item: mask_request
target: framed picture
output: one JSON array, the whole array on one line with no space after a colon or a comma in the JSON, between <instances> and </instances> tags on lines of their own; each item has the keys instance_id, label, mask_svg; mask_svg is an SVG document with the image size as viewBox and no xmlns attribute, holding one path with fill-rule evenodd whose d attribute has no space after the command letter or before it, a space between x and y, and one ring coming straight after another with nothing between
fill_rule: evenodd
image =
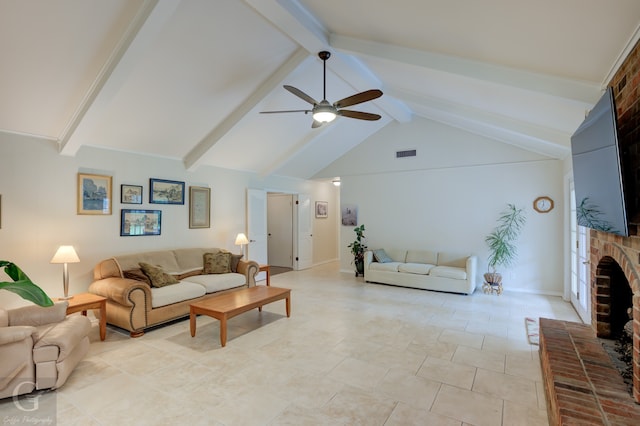
<instances>
[{"instance_id":1,"label":"framed picture","mask_svg":"<svg viewBox=\"0 0 640 426\"><path fill-rule=\"evenodd\" d=\"M343 226L358 226L358 206L351 204L344 204L341 209L341 222Z\"/></svg>"},{"instance_id":2,"label":"framed picture","mask_svg":"<svg viewBox=\"0 0 640 426\"><path fill-rule=\"evenodd\" d=\"M121 204L142 204L142 200L143 188L142 186L135 185L121 184Z\"/></svg>"},{"instance_id":3,"label":"framed picture","mask_svg":"<svg viewBox=\"0 0 640 426\"><path fill-rule=\"evenodd\" d=\"M151 178L149 188L149 202L159 204L184 204L185 182L166 180Z\"/></svg>"},{"instance_id":4,"label":"framed picture","mask_svg":"<svg viewBox=\"0 0 640 426\"><path fill-rule=\"evenodd\" d=\"M189 197L189 228L210 228L210 206L211 202L210 197L211 192L210 188L190 186L189 188L190 192Z\"/></svg>"},{"instance_id":5,"label":"framed picture","mask_svg":"<svg viewBox=\"0 0 640 426\"><path fill-rule=\"evenodd\" d=\"M110 215L112 212L112 176L78 173L77 214L100 215Z\"/></svg>"},{"instance_id":6,"label":"framed picture","mask_svg":"<svg viewBox=\"0 0 640 426\"><path fill-rule=\"evenodd\" d=\"M328 202L324 201L316 201L315 206L315 217L318 218L327 218L328 216Z\"/></svg>"},{"instance_id":7,"label":"framed picture","mask_svg":"<svg viewBox=\"0 0 640 426\"><path fill-rule=\"evenodd\" d=\"M121 209L121 225L120 236L134 236L157 235L161 235L161 219L162 211L158 210L149 210Z\"/></svg>"}]
</instances>

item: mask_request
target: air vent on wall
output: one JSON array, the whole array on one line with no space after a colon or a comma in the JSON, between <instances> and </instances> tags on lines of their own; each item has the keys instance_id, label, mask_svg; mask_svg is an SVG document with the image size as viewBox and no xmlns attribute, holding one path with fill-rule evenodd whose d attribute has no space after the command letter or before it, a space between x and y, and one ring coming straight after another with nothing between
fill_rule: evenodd
<instances>
[{"instance_id":1,"label":"air vent on wall","mask_svg":"<svg viewBox=\"0 0 640 426\"><path fill-rule=\"evenodd\" d=\"M397 151L396 153L396 158L415 157L417 154L417 150L414 149L412 150Z\"/></svg>"}]
</instances>

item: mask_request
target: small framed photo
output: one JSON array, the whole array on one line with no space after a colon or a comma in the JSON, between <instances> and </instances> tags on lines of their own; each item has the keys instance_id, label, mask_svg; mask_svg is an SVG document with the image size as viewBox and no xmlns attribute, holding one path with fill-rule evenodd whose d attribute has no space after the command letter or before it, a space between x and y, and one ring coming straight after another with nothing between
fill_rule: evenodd
<instances>
[{"instance_id":1,"label":"small framed photo","mask_svg":"<svg viewBox=\"0 0 640 426\"><path fill-rule=\"evenodd\" d=\"M120 236L134 236L157 235L161 235L161 219L162 211L158 210L149 210L121 209L121 225Z\"/></svg>"},{"instance_id":2,"label":"small framed photo","mask_svg":"<svg viewBox=\"0 0 640 426\"><path fill-rule=\"evenodd\" d=\"M98 215L110 215L112 212L112 176L78 173L77 196L77 214Z\"/></svg>"},{"instance_id":3,"label":"small framed photo","mask_svg":"<svg viewBox=\"0 0 640 426\"><path fill-rule=\"evenodd\" d=\"M318 218L327 218L328 216L328 202L324 201L316 201L315 204L315 217Z\"/></svg>"},{"instance_id":4,"label":"small framed photo","mask_svg":"<svg viewBox=\"0 0 640 426\"><path fill-rule=\"evenodd\" d=\"M149 202L159 204L177 204L184 205L184 201L185 183L183 182L151 178L149 188Z\"/></svg>"},{"instance_id":5,"label":"small framed photo","mask_svg":"<svg viewBox=\"0 0 640 426\"><path fill-rule=\"evenodd\" d=\"M135 185L121 184L121 204L142 204L142 200L143 188L142 186Z\"/></svg>"},{"instance_id":6,"label":"small framed photo","mask_svg":"<svg viewBox=\"0 0 640 426\"><path fill-rule=\"evenodd\" d=\"M190 192L189 197L189 228L195 229L198 228L210 228L210 209L211 201L210 196L211 192L210 188L190 186L189 188Z\"/></svg>"}]
</instances>

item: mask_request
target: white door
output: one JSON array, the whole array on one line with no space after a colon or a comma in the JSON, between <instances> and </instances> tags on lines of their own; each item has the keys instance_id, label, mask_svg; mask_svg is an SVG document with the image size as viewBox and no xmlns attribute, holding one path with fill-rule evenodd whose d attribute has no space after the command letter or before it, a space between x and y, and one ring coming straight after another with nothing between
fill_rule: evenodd
<instances>
[{"instance_id":1,"label":"white door","mask_svg":"<svg viewBox=\"0 0 640 426\"><path fill-rule=\"evenodd\" d=\"M573 182L570 182L571 211L571 302L585 324L591 324L590 311L590 288L589 284L590 270L589 247L589 232L588 228L578 225L576 214L576 209L575 192Z\"/></svg>"},{"instance_id":2,"label":"white door","mask_svg":"<svg viewBox=\"0 0 640 426\"><path fill-rule=\"evenodd\" d=\"M248 248L248 259L253 260L261 264L267 264L268 260L267 241L267 195L265 190L247 189L247 237L249 241ZM256 280L266 280L266 272L261 272L257 275Z\"/></svg>"},{"instance_id":3,"label":"white door","mask_svg":"<svg viewBox=\"0 0 640 426\"><path fill-rule=\"evenodd\" d=\"M277 266L293 268L293 196L290 194L268 194L267 201L267 220L268 242L268 263L272 266Z\"/></svg>"},{"instance_id":4,"label":"white door","mask_svg":"<svg viewBox=\"0 0 640 426\"><path fill-rule=\"evenodd\" d=\"M312 267L313 242L312 241L312 223L311 219L312 211L310 197L308 194L298 194L297 199L297 242L295 250L296 256L295 269L300 270Z\"/></svg>"}]
</instances>

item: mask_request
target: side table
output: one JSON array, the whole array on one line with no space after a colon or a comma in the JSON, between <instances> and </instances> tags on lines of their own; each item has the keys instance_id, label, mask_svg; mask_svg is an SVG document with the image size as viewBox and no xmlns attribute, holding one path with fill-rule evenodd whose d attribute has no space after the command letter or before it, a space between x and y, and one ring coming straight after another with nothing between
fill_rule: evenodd
<instances>
[{"instance_id":1,"label":"side table","mask_svg":"<svg viewBox=\"0 0 640 426\"><path fill-rule=\"evenodd\" d=\"M269 286L270 286L270 265L266 264L260 264L259 267L259 272L263 272L262 271L266 272L266 285Z\"/></svg>"},{"instance_id":2,"label":"side table","mask_svg":"<svg viewBox=\"0 0 640 426\"><path fill-rule=\"evenodd\" d=\"M74 295L71 299L67 299L68 303L67 312L66 310L67 315L78 312L82 313L86 317L88 309L100 309L99 328L100 339L104 341L106 337L106 298L101 296L89 293L81 293Z\"/></svg>"}]
</instances>

